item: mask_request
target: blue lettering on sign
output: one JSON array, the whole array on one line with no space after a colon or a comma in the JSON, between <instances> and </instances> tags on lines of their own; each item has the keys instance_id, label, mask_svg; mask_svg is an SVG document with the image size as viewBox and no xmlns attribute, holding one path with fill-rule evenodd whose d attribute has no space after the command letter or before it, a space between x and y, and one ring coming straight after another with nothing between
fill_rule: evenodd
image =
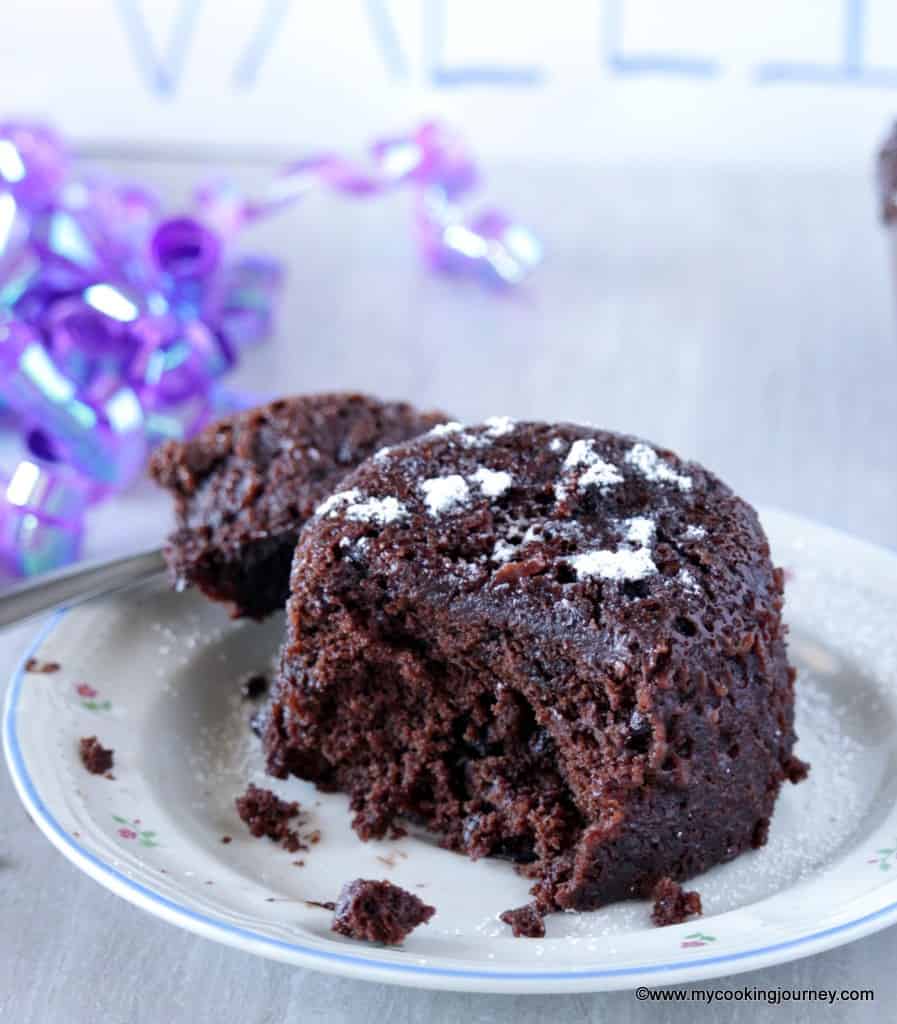
<instances>
[{"instance_id":1,"label":"blue lettering on sign","mask_svg":"<svg viewBox=\"0 0 897 1024\"><path fill-rule=\"evenodd\" d=\"M471 64L446 68L442 63L444 51L447 6L444 0L427 0L424 9L425 61L430 81L434 86L447 88L476 84L499 86L516 86L531 87L543 82L543 73L540 68L532 66L477 65Z\"/></svg>"},{"instance_id":2,"label":"blue lettering on sign","mask_svg":"<svg viewBox=\"0 0 897 1024\"><path fill-rule=\"evenodd\" d=\"M605 0L603 25L605 42L604 49L605 62L615 72L621 74L649 74L654 73L684 75L700 77L713 77L719 73L719 64L712 59L675 53L625 54L622 49L625 0Z\"/></svg>"},{"instance_id":3,"label":"blue lettering on sign","mask_svg":"<svg viewBox=\"0 0 897 1024\"><path fill-rule=\"evenodd\" d=\"M261 67L278 37L291 4L293 0L266 0L257 29L248 42L234 69L232 80L235 87L242 90L250 90L255 83Z\"/></svg>"},{"instance_id":4,"label":"blue lettering on sign","mask_svg":"<svg viewBox=\"0 0 897 1024\"><path fill-rule=\"evenodd\" d=\"M408 79L408 62L402 50L394 22L388 10L385 0L366 0L369 23L375 38L375 44L379 47L385 66L393 79Z\"/></svg>"},{"instance_id":5,"label":"blue lettering on sign","mask_svg":"<svg viewBox=\"0 0 897 1024\"><path fill-rule=\"evenodd\" d=\"M163 97L172 97L180 86L198 27L203 0L178 0L165 40L157 45L148 29L141 0L116 0L120 18L140 75L152 91ZM840 59L832 64L783 60L760 63L753 69L752 80L761 84L786 83L850 84L897 87L897 68L871 67L865 63L867 0L841 0L843 14ZM420 0L423 36L423 76L434 88L455 88L473 85L504 87L533 87L543 85L548 75L541 66L494 63L447 64L445 59L447 19L451 8L447 0ZM602 0L603 62L612 74L623 76L661 74L710 79L720 74L721 64L711 57L679 52L627 52L624 45L626 0ZM258 19L234 65L230 80L235 89L247 91L253 88L269 55L282 34L293 0L253 0L261 9ZM396 81L408 81L411 76L410 58L403 48L389 0L364 0L369 32L389 77ZM513 25L509 25L509 37L513 37Z\"/></svg>"},{"instance_id":6,"label":"blue lettering on sign","mask_svg":"<svg viewBox=\"0 0 897 1024\"><path fill-rule=\"evenodd\" d=\"M865 0L844 0L844 15L842 25L842 61L833 65L810 63L784 62L772 62L759 65L755 72L755 79L762 83L800 82L829 84L847 82L861 85L884 86L897 86L897 69L869 68L864 66L864 24L866 12Z\"/></svg>"},{"instance_id":7,"label":"blue lettering on sign","mask_svg":"<svg viewBox=\"0 0 897 1024\"><path fill-rule=\"evenodd\" d=\"M139 0L118 0L120 15L138 65L151 89L163 96L170 96L175 93L184 70L187 56L195 31L202 0L181 0L174 17L164 54L156 52L139 5Z\"/></svg>"}]
</instances>

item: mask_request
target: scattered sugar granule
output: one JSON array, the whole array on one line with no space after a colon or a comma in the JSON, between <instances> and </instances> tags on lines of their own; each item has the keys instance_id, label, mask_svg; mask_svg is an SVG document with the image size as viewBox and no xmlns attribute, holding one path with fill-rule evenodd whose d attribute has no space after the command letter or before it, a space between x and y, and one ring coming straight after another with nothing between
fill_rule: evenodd
<instances>
[{"instance_id":1,"label":"scattered sugar granule","mask_svg":"<svg viewBox=\"0 0 897 1024\"><path fill-rule=\"evenodd\" d=\"M556 437L549 442L549 449L556 453L561 451L565 446L565 442L562 438Z\"/></svg>"},{"instance_id":2,"label":"scattered sugar granule","mask_svg":"<svg viewBox=\"0 0 897 1024\"><path fill-rule=\"evenodd\" d=\"M498 497L512 485L512 477L507 471L492 471L486 467L480 467L469 479L479 484L484 495L491 497Z\"/></svg>"},{"instance_id":3,"label":"scattered sugar granule","mask_svg":"<svg viewBox=\"0 0 897 1024\"><path fill-rule=\"evenodd\" d=\"M505 416L494 416L488 418L484 421L487 428L487 433L493 437L497 437L505 435L513 431L516 427L516 423L512 418Z\"/></svg>"},{"instance_id":4,"label":"scattered sugar granule","mask_svg":"<svg viewBox=\"0 0 897 1024\"><path fill-rule=\"evenodd\" d=\"M689 525L684 532L683 536L685 540L691 541L703 539L708 534L704 527L697 525Z\"/></svg>"},{"instance_id":5,"label":"scattered sugar granule","mask_svg":"<svg viewBox=\"0 0 897 1024\"><path fill-rule=\"evenodd\" d=\"M459 504L463 504L469 497L469 487L466 481L458 474L453 474L446 477L431 478L422 482L421 487L425 495L425 501L431 515L439 515Z\"/></svg>"},{"instance_id":6,"label":"scattered sugar granule","mask_svg":"<svg viewBox=\"0 0 897 1024\"><path fill-rule=\"evenodd\" d=\"M652 482L673 483L683 491L689 491L692 487L692 481L690 477L679 474L664 462L660 458L655 450L646 444L639 442L634 445L625 456L625 461L632 466L646 479Z\"/></svg>"}]
</instances>

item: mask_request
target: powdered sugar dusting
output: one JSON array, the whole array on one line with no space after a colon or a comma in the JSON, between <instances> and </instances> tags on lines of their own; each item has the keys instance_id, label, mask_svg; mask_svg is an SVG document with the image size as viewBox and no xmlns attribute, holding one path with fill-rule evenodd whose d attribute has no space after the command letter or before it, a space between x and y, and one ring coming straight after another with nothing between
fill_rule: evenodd
<instances>
[{"instance_id":1,"label":"powdered sugar dusting","mask_svg":"<svg viewBox=\"0 0 897 1024\"><path fill-rule=\"evenodd\" d=\"M703 539L708 534L704 527L697 525L689 525L684 532L683 537L685 540L690 541Z\"/></svg>"},{"instance_id":2,"label":"powdered sugar dusting","mask_svg":"<svg viewBox=\"0 0 897 1024\"><path fill-rule=\"evenodd\" d=\"M444 513L459 505L466 503L469 497L469 487L465 479L456 473L448 476L428 479L421 483L421 488L424 492L426 505L430 514L436 516Z\"/></svg>"},{"instance_id":3,"label":"powdered sugar dusting","mask_svg":"<svg viewBox=\"0 0 897 1024\"><path fill-rule=\"evenodd\" d=\"M574 556L569 560L579 579L594 577L618 581L634 581L642 579L656 572L657 568L647 548L639 548L635 550L621 549L616 551L598 550Z\"/></svg>"},{"instance_id":4,"label":"powdered sugar dusting","mask_svg":"<svg viewBox=\"0 0 897 1024\"><path fill-rule=\"evenodd\" d=\"M581 491L590 486L606 487L621 483L624 479L618 468L605 460L595 451L593 439L580 439L573 442L563 464L564 474L573 473L584 467L578 479L577 486ZM567 485L562 482L556 485L555 491L557 499L563 501L568 492Z\"/></svg>"},{"instance_id":5,"label":"powdered sugar dusting","mask_svg":"<svg viewBox=\"0 0 897 1024\"><path fill-rule=\"evenodd\" d=\"M600 487L605 487L622 482L622 477L616 467L601 460L598 460L579 477L578 484L579 489L583 490L592 484Z\"/></svg>"},{"instance_id":6,"label":"powdered sugar dusting","mask_svg":"<svg viewBox=\"0 0 897 1024\"><path fill-rule=\"evenodd\" d=\"M448 422L436 425L428 432L426 436L431 437L442 437L463 431L463 425L457 421L448 421Z\"/></svg>"},{"instance_id":7,"label":"powdered sugar dusting","mask_svg":"<svg viewBox=\"0 0 897 1024\"><path fill-rule=\"evenodd\" d=\"M693 574L687 568L681 568L677 575L677 579L683 588L693 593L700 593L700 588Z\"/></svg>"},{"instance_id":8,"label":"powdered sugar dusting","mask_svg":"<svg viewBox=\"0 0 897 1024\"><path fill-rule=\"evenodd\" d=\"M372 497L346 507L344 514L347 519L359 521L374 522L380 525L386 525L405 517L408 511L393 495L381 498Z\"/></svg>"},{"instance_id":9,"label":"powdered sugar dusting","mask_svg":"<svg viewBox=\"0 0 897 1024\"><path fill-rule=\"evenodd\" d=\"M656 524L651 518L642 516L640 517L634 517L626 521L626 537L627 541L644 547L649 545L653 540L656 530Z\"/></svg>"},{"instance_id":10,"label":"powdered sugar dusting","mask_svg":"<svg viewBox=\"0 0 897 1024\"><path fill-rule=\"evenodd\" d=\"M503 564L514 559L518 549L518 545L501 538L495 542L491 556L491 560L497 563Z\"/></svg>"},{"instance_id":11,"label":"powdered sugar dusting","mask_svg":"<svg viewBox=\"0 0 897 1024\"><path fill-rule=\"evenodd\" d=\"M488 418L484 421L487 428L486 432L492 437L498 437L506 435L512 432L516 426L516 421L506 416L494 416Z\"/></svg>"},{"instance_id":12,"label":"powdered sugar dusting","mask_svg":"<svg viewBox=\"0 0 897 1024\"><path fill-rule=\"evenodd\" d=\"M379 497L363 497L357 488L352 489L333 494L317 507L316 514L323 516L332 516L340 513L349 520L369 522L386 525L407 516L407 508L393 496Z\"/></svg>"},{"instance_id":13,"label":"powdered sugar dusting","mask_svg":"<svg viewBox=\"0 0 897 1024\"><path fill-rule=\"evenodd\" d=\"M692 481L690 477L679 474L660 458L656 451L646 444L639 442L634 445L625 456L625 461L634 468L646 479L652 482L675 484L682 491L689 491L692 487Z\"/></svg>"},{"instance_id":14,"label":"powdered sugar dusting","mask_svg":"<svg viewBox=\"0 0 897 1024\"><path fill-rule=\"evenodd\" d=\"M494 471L484 467L480 467L468 478L479 485L484 495L491 497L497 497L506 491L512 484L511 474L505 471Z\"/></svg>"},{"instance_id":15,"label":"powdered sugar dusting","mask_svg":"<svg viewBox=\"0 0 897 1024\"><path fill-rule=\"evenodd\" d=\"M549 444L549 448L552 452L559 453L565 446L565 441L559 437L554 437Z\"/></svg>"},{"instance_id":16,"label":"powdered sugar dusting","mask_svg":"<svg viewBox=\"0 0 897 1024\"><path fill-rule=\"evenodd\" d=\"M595 577L617 581L638 581L658 571L651 555L650 544L654 537L656 527L654 521L647 517L634 517L623 522L625 542L634 545L634 548L620 548L615 551L600 549L573 556L569 561L579 579Z\"/></svg>"},{"instance_id":17,"label":"powdered sugar dusting","mask_svg":"<svg viewBox=\"0 0 897 1024\"><path fill-rule=\"evenodd\" d=\"M573 442L563 464L565 469L572 469L584 465L591 465L598 456L594 449L594 442L590 439L579 439Z\"/></svg>"},{"instance_id":18,"label":"powdered sugar dusting","mask_svg":"<svg viewBox=\"0 0 897 1024\"><path fill-rule=\"evenodd\" d=\"M361 494L357 487L349 490L337 492L331 495L317 506L315 510L315 515L324 516L331 514L336 510L343 506L360 498Z\"/></svg>"}]
</instances>

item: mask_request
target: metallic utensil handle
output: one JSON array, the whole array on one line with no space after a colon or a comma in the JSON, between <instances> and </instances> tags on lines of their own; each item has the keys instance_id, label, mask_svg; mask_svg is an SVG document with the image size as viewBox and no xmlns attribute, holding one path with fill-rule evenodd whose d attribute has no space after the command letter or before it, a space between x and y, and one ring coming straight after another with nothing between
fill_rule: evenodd
<instances>
[{"instance_id":1,"label":"metallic utensil handle","mask_svg":"<svg viewBox=\"0 0 897 1024\"><path fill-rule=\"evenodd\" d=\"M76 565L42 576L34 581L18 585L0 595L0 627L19 621L61 604L72 604L163 572L166 566L160 549L152 550L107 561Z\"/></svg>"}]
</instances>

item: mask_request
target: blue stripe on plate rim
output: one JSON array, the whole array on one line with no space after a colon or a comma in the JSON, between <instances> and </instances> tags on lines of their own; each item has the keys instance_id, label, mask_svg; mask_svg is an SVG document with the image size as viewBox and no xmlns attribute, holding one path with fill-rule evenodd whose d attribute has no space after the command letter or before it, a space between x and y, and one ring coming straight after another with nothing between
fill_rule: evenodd
<instances>
[{"instance_id":1,"label":"blue stripe on plate rim","mask_svg":"<svg viewBox=\"0 0 897 1024\"><path fill-rule=\"evenodd\" d=\"M323 970L334 970L336 965L351 966L362 972L376 970L407 976L454 979L466 978L510 982L536 982L629 977L636 982L640 977L667 973L673 983L677 972L688 972L692 977L703 968L739 963L738 971L751 969L750 960L789 950L795 950L853 930L862 930L862 934L877 930L897 921L897 901L847 922L789 940L731 953L676 962L614 968L561 971L478 970L408 964L324 950L272 938L191 910L133 880L109 865L80 844L56 820L41 798L27 770L16 731L17 711L28 659L33 657L67 614L68 608L61 608L50 615L23 655L12 677L4 709L3 740L8 765L19 796L41 829L60 851L80 867L89 866L89 874L132 903L195 932L200 925L204 934L230 945L238 938L276 951L301 955L308 962L319 961Z\"/></svg>"}]
</instances>

